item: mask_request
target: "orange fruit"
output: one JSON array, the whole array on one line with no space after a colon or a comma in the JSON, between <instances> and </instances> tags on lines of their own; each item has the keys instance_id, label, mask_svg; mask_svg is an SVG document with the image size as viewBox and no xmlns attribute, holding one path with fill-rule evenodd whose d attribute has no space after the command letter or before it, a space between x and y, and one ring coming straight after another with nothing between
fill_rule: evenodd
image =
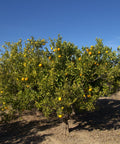
<instances>
[{"instance_id":1,"label":"orange fruit","mask_svg":"<svg viewBox=\"0 0 120 144\"><path fill-rule=\"evenodd\" d=\"M24 81L25 80L23 76L21 80Z\"/></svg>"},{"instance_id":2,"label":"orange fruit","mask_svg":"<svg viewBox=\"0 0 120 144\"><path fill-rule=\"evenodd\" d=\"M108 53L108 51L105 52Z\"/></svg>"},{"instance_id":3,"label":"orange fruit","mask_svg":"<svg viewBox=\"0 0 120 144\"><path fill-rule=\"evenodd\" d=\"M4 91L1 91L1 95L3 92Z\"/></svg>"},{"instance_id":4,"label":"orange fruit","mask_svg":"<svg viewBox=\"0 0 120 144\"><path fill-rule=\"evenodd\" d=\"M45 42L45 39L42 39L41 42Z\"/></svg>"},{"instance_id":5,"label":"orange fruit","mask_svg":"<svg viewBox=\"0 0 120 144\"><path fill-rule=\"evenodd\" d=\"M81 59L81 57L79 57L79 62Z\"/></svg>"},{"instance_id":6,"label":"orange fruit","mask_svg":"<svg viewBox=\"0 0 120 144\"><path fill-rule=\"evenodd\" d=\"M89 88L89 91L92 91L92 88Z\"/></svg>"},{"instance_id":7,"label":"orange fruit","mask_svg":"<svg viewBox=\"0 0 120 144\"><path fill-rule=\"evenodd\" d=\"M63 99L60 97L57 99L60 101Z\"/></svg>"},{"instance_id":8,"label":"orange fruit","mask_svg":"<svg viewBox=\"0 0 120 144\"><path fill-rule=\"evenodd\" d=\"M42 64L40 62L39 67L42 67Z\"/></svg>"},{"instance_id":9,"label":"orange fruit","mask_svg":"<svg viewBox=\"0 0 120 144\"><path fill-rule=\"evenodd\" d=\"M82 76L82 74L79 75Z\"/></svg>"},{"instance_id":10,"label":"orange fruit","mask_svg":"<svg viewBox=\"0 0 120 144\"><path fill-rule=\"evenodd\" d=\"M59 118L62 118L62 115L58 115Z\"/></svg>"},{"instance_id":11,"label":"orange fruit","mask_svg":"<svg viewBox=\"0 0 120 144\"><path fill-rule=\"evenodd\" d=\"M91 97L91 95L87 95L87 97Z\"/></svg>"},{"instance_id":12,"label":"orange fruit","mask_svg":"<svg viewBox=\"0 0 120 144\"><path fill-rule=\"evenodd\" d=\"M45 45L45 43L42 43L42 45Z\"/></svg>"},{"instance_id":13,"label":"orange fruit","mask_svg":"<svg viewBox=\"0 0 120 144\"><path fill-rule=\"evenodd\" d=\"M49 61L51 58L51 56L49 56Z\"/></svg>"},{"instance_id":14,"label":"orange fruit","mask_svg":"<svg viewBox=\"0 0 120 144\"><path fill-rule=\"evenodd\" d=\"M66 76L69 74L65 73Z\"/></svg>"},{"instance_id":15,"label":"orange fruit","mask_svg":"<svg viewBox=\"0 0 120 144\"><path fill-rule=\"evenodd\" d=\"M26 82L28 79L28 77L26 77L25 80Z\"/></svg>"},{"instance_id":16,"label":"orange fruit","mask_svg":"<svg viewBox=\"0 0 120 144\"><path fill-rule=\"evenodd\" d=\"M59 58L61 58L61 55L58 55Z\"/></svg>"},{"instance_id":17,"label":"orange fruit","mask_svg":"<svg viewBox=\"0 0 120 144\"><path fill-rule=\"evenodd\" d=\"M87 53L89 50L90 49L86 49Z\"/></svg>"},{"instance_id":18,"label":"orange fruit","mask_svg":"<svg viewBox=\"0 0 120 144\"><path fill-rule=\"evenodd\" d=\"M29 88L29 85L26 85L27 88Z\"/></svg>"},{"instance_id":19,"label":"orange fruit","mask_svg":"<svg viewBox=\"0 0 120 144\"><path fill-rule=\"evenodd\" d=\"M93 52L89 52L89 55L93 54L91 53Z\"/></svg>"},{"instance_id":20,"label":"orange fruit","mask_svg":"<svg viewBox=\"0 0 120 144\"><path fill-rule=\"evenodd\" d=\"M60 48L59 48L56 50L60 51Z\"/></svg>"}]
</instances>

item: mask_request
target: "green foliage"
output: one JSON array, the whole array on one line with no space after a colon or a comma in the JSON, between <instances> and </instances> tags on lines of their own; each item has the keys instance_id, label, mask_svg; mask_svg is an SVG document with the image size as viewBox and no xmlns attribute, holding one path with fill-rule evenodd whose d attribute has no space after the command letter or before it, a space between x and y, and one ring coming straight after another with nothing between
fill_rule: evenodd
<instances>
[{"instance_id":1,"label":"green foliage","mask_svg":"<svg viewBox=\"0 0 120 144\"><path fill-rule=\"evenodd\" d=\"M73 111L80 112L86 110L90 111L95 109L95 104L98 98L102 96L107 96L112 93L116 91L120 86L120 54L113 51L108 46L104 46L101 39L96 39L96 45L90 47L82 47L82 49L78 49L74 44L70 42L62 41L62 37L58 34L58 39L54 40L50 39L50 50L43 46L47 43L44 39L36 40L32 37L26 41L24 49L22 46L22 40L20 40L16 43L11 43L9 42L4 44L5 51L2 55L0 63L0 103L1 101L0 114L5 115L6 113L21 112L28 109L36 108L40 111L46 116L58 116L59 118L63 118L70 115Z\"/></svg>"}]
</instances>

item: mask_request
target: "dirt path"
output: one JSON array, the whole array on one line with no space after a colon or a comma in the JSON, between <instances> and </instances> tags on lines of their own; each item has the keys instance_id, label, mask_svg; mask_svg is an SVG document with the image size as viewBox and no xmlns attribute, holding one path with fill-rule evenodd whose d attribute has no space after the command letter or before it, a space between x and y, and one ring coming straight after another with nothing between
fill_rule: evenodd
<instances>
[{"instance_id":1,"label":"dirt path","mask_svg":"<svg viewBox=\"0 0 120 144\"><path fill-rule=\"evenodd\" d=\"M99 99L98 104L101 108L95 111L96 112L82 114L77 116L75 116L69 121L70 127L70 134L66 137L63 132L62 123L54 119L49 121L44 118L40 113L35 114L30 112L26 112L22 117L22 120L18 119L10 123L6 124L0 124L0 144L120 144L120 92L119 92L109 97L104 97Z\"/></svg>"}]
</instances>

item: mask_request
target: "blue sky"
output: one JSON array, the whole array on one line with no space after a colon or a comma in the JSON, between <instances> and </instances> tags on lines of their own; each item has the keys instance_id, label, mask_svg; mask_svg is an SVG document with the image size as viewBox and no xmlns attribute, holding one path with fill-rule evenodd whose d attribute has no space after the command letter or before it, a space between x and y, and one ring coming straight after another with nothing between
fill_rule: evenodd
<instances>
[{"instance_id":1,"label":"blue sky","mask_svg":"<svg viewBox=\"0 0 120 144\"><path fill-rule=\"evenodd\" d=\"M103 39L103 44L113 48L111 49L116 50L120 43L120 0L0 0L0 49L4 42L4 41L17 42L21 37L23 41L32 36L36 39L41 38L48 40L49 37L53 38L57 38L58 33L59 35L60 33L64 40L72 42L80 48L83 46L88 46L96 44L95 37Z\"/></svg>"}]
</instances>

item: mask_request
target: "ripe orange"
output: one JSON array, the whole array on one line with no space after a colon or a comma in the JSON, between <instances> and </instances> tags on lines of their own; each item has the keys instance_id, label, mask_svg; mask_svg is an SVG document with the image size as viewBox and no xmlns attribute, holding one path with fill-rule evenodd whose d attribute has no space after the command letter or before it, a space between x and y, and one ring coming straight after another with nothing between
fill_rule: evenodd
<instances>
[{"instance_id":1,"label":"ripe orange","mask_svg":"<svg viewBox=\"0 0 120 144\"><path fill-rule=\"evenodd\" d=\"M87 97L91 97L91 95L87 95Z\"/></svg>"},{"instance_id":2,"label":"ripe orange","mask_svg":"<svg viewBox=\"0 0 120 144\"><path fill-rule=\"evenodd\" d=\"M82 74L79 75L82 76Z\"/></svg>"},{"instance_id":3,"label":"ripe orange","mask_svg":"<svg viewBox=\"0 0 120 144\"><path fill-rule=\"evenodd\" d=\"M108 53L108 51L105 52Z\"/></svg>"},{"instance_id":4,"label":"ripe orange","mask_svg":"<svg viewBox=\"0 0 120 144\"><path fill-rule=\"evenodd\" d=\"M49 60L51 60L51 56L49 56Z\"/></svg>"},{"instance_id":5,"label":"ripe orange","mask_svg":"<svg viewBox=\"0 0 120 144\"><path fill-rule=\"evenodd\" d=\"M60 51L60 48L59 48L56 50Z\"/></svg>"},{"instance_id":6,"label":"ripe orange","mask_svg":"<svg viewBox=\"0 0 120 144\"><path fill-rule=\"evenodd\" d=\"M81 59L81 57L79 57L79 62Z\"/></svg>"},{"instance_id":7,"label":"ripe orange","mask_svg":"<svg viewBox=\"0 0 120 144\"><path fill-rule=\"evenodd\" d=\"M92 91L92 88L89 88L89 91Z\"/></svg>"},{"instance_id":8,"label":"ripe orange","mask_svg":"<svg viewBox=\"0 0 120 144\"><path fill-rule=\"evenodd\" d=\"M23 76L21 80L24 81L25 79Z\"/></svg>"},{"instance_id":9,"label":"ripe orange","mask_svg":"<svg viewBox=\"0 0 120 144\"><path fill-rule=\"evenodd\" d=\"M26 77L25 80L26 82L28 79L28 77Z\"/></svg>"},{"instance_id":10,"label":"ripe orange","mask_svg":"<svg viewBox=\"0 0 120 144\"><path fill-rule=\"evenodd\" d=\"M45 42L45 39L42 39L41 42Z\"/></svg>"},{"instance_id":11,"label":"ripe orange","mask_svg":"<svg viewBox=\"0 0 120 144\"><path fill-rule=\"evenodd\" d=\"M4 91L1 91L1 95L3 92Z\"/></svg>"},{"instance_id":12,"label":"ripe orange","mask_svg":"<svg viewBox=\"0 0 120 144\"><path fill-rule=\"evenodd\" d=\"M40 62L39 67L42 67L42 64Z\"/></svg>"},{"instance_id":13,"label":"ripe orange","mask_svg":"<svg viewBox=\"0 0 120 144\"><path fill-rule=\"evenodd\" d=\"M86 49L87 53L89 50L90 49Z\"/></svg>"},{"instance_id":14,"label":"ripe orange","mask_svg":"<svg viewBox=\"0 0 120 144\"><path fill-rule=\"evenodd\" d=\"M61 55L58 55L59 58L61 58Z\"/></svg>"},{"instance_id":15,"label":"ripe orange","mask_svg":"<svg viewBox=\"0 0 120 144\"><path fill-rule=\"evenodd\" d=\"M91 53L93 52L89 52L89 55L93 54Z\"/></svg>"},{"instance_id":16,"label":"ripe orange","mask_svg":"<svg viewBox=\"0 0 120 144\"><path fill-rule=\"evenodd\" d=\"M60 97L57 99L60 101L63 99Z\"/></svg>"},{"instance_id":17,"label":"ripe orange","mask_svg":"<svg viewBox=\"0 0 120 144\"><path fill-rule=\"evenodd\" d=\"M62 115L58 115L59 118L62 118Z\"/></svg>"}]
</instances>

